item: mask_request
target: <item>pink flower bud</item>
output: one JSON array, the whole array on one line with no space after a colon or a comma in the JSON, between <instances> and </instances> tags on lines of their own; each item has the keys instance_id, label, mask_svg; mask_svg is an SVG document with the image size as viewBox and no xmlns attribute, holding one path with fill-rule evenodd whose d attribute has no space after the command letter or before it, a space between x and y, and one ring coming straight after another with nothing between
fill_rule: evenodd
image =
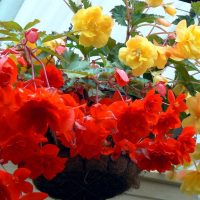
<instances>
[{"instance_id":1,"label":"pink flower bud","mask_svg":"<svg viewBox=\"0 0 200 200\"><path fill-rule=\"evenodd\" d=\"M38 39L39 38L38 29L33 28L31 29L26 32L25 33L26 40L30 42L31 43L35 43Z\"/></svg>"},{"instance_id":2,"label":"pink flower bud","mask_svg":"<svg viewBox=\"0 0 200 200\"><path fill-rule=\"evenodd\" d=\"M129 79L125 71L123 70L121 70L117 68L114 75L115 79L118 84L118 85L123 86L127 85L129 81Z\"/></svg>"},{"instance_id":3,"label":"pink flower bud","mask_svg":"<svg viewBox=\"0 0 200 200\"><path fill-rule=\"evenodd\" d=\"M156 89L159 94L164 97L165 96L166 96L167 91L166 86L164 82L158 82L156 85Z\"/></svg>"},{"instance_id":4,"label":"pink flower bud","mask_svg":"<svg viewBox=\"0 0 200 200\"><path fill-rule=\"evenodd\" d=\"M174 33L169 33L168 36L169 39L175 39L176 38L176 34Z\"/></svg>"},{"instance_id":5,"label":"pink flower bud","mask_svg":"<svg viewBox=\"0 0 200 200\"><path fill-rule=\"evenodd\" d=\"M58 53L60 55L61 55L68 49L64 46L60 45L58 46L57 46L55 50L57 54Z\"/></svg>"}]
</instances>

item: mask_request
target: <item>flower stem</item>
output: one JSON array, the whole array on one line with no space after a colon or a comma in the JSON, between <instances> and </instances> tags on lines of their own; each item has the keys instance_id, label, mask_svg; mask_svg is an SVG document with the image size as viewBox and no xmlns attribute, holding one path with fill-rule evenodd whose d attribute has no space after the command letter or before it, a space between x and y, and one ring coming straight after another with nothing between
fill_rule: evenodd
<instances>
[{"instance_id":1,"label":"flower stem","mask_svg":"<svg viewBox=\"0 0 200 200\"><path fill-rule=\"evenodd\" d=\"M36 59L41 65L43 69L46 82L48 88L50 88L49 80L48 79L45 67L43 62L38 58L36 57L38 56L36 56L31 52L32 57Z\"/></svg>"}]
</instances>

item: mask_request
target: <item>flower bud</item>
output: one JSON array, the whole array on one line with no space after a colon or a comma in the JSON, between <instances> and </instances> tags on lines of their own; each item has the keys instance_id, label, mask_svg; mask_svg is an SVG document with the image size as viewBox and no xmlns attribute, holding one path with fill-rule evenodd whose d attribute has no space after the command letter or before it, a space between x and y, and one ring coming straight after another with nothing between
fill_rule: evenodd
<instances>
[{"instance_id":1,"label":"flower bud","mask_svg":"<svg viewBox=\"0 0 200 200\"><path fill-rule=\"evenodd\" d=\"M163 2L163 0L146 0L146 4L147 3L149 7L156 7L160 6Z\"/></svg>"},{"instance_id":2,"label":"flower bud","mask_svg":"<svg viewBox=\"0 0 200 200\"><path fill-rule=\"evenodd\" d=\"M164 5L164 7L163 7L166 13L172 16L174 16L176 13L176 9L171 5Z\"/></svg>"},{"instance_id":3,"label":"flower bud","mask_svg":"<svg viewBox=\"0 0 200 200\"><path fill-rule=\"evenodd\" d=\"M156 20L156 24L157 23L166 27L172 26L170 25L172 24L163 18L157 18Z\"/></svg>"},{"instance_id":4,"label":"flower bud","mask_svg":"<svg viewBox=\"0 0 200 200\"><path fill-rule=\"evenodd\" d=\"M129 80L129 79L125 71L117 68L114 75L115 78L117 83L118 83L118 85L122 86L122 87L128 84Z\"/></svg>"},{"instance_id":5,"label":"flower bud","mask_svg":"<svg viewBox=\"0 0 200 200\"><path fill-rule=\"evenodd\" d=\"M55 48L56 54L57 52L60 56L61 55L68 49L64 46L60 45Z\"/></svg>"},{"instance_id":6,"label":"flower bud","mask_svg":"<svg viewBox=\"0 0 200 200\"><path fill-rule=\"evenodd\" d=\"M166 96L167 91L166 86L164 82L160 82L156 84L156 89L159 94L164 97Z\"/></svg>"},{"instance_id":7,"label":"flower bud","mask_svg":"<svg viewBox=\"0 0 200 200\"><path fill-rule=\"evenodd\" d=\"M169 33L168 35L168 39L176 39L176 34L174 33Z\"/></svg>"},{"instance_id":8,"label":"flower bud","mask_svg":"<svg viewBox=\"0 0 200 200\"><path fill-rule=\"evenodd\" d=\"M30 42L31 43L35 43L38 39L39 38L38 29L33 28L31 29L26 32L25 33L26 40Z\"/></svg>"}]
</instances>

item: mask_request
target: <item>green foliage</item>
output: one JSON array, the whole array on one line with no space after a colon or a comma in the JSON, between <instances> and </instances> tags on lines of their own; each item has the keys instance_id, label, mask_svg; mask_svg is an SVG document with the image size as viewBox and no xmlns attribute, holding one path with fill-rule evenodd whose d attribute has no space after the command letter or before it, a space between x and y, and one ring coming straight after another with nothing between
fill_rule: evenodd
<instances>
[{"instance_id":1,"label":"green foliage","mask_svg":"<svg viewBox=\"0 0 200 200\"><path fill-rule=\"evenodd\" d=\"M153 35L150 35L147 37L149 41L154 42L155 40L158 44L162 44L163 43L163 39L157 35L155 34L151 34Z\"/></svg>"},{"instance_id":2,"label":"green foliage","mask_svg":"<svg viewBox=\"0 0 200 200\"><path fill-rule=\"evenodd\" d=\"M126 21L127 17L127 10L125 6L121 5L117 6L116 6L111 10L112 16L112 18L115 19L116 22L120 25L125 26L127 25Z\"/></svg>"},{"instance_id":3,"label":"green foliage","mask_svg":"<svg viewBox=\"0 0 200 200\"><path fill-rule=\"evenodd\" d=\"M179 83L185 86L191 95L195 95L196 91L195 90L194 85L192 81L192 77L189 75L188 71L185 66L184 63L176 62L178 63L174 62L176 64L174 64L176 68L175 76L177 83Z\"/></svg>"},{"instance_id":4,"label":"green foliage","mask_svg":"<svg viewBox=\"0 0 200 200\"><path fill-rule=\"evenodd\" d=\"M69 5L73 12L75 13L81 8L77 5L76 4L76 3L72 0L68 0Z\"/></svg>"},{"instance_id":5,"label":"green foliage","mask_svg":"<svg viewBox=\"0 0 200 200\"><path fill-rule=\"evenodd\" d=\"M176 25L182 20L186 20L187 24L187 25L191 25L195 23L194 18L190 17L192 16L186 15L181 16L183 15L177 15L177 19L172 22L172 23Z\"/></svg>"},{"instance_id":6,"label":"green foliage","mask_svg":"<svg viewBox=\"0 0 200 200\"><path fill-rule=\"evenodd\" d=\"M9 31L14 31L19 32L23 31L23 29L17 22L11 21L0 21L0 28L2 28Z\"/></svg>"},{"instance_id":7,"label":"green foliage","mask_svg":"<svg viewBox=\"0 0 200 200\"><path fill-rule=\"evenodd\" d=\"M0 29L0 34L11 36L15 36L16 38L17 34L12 32L8 30L2 29Z\"/></svg>"},{"instance_id":8,"label":"green foliage","mask_svg":"<svg viewBox=\"0 0 200 200\"><path fill-rule=\"evenodd\" d=\"M147 23L151 23L155 22L156 19L162 17L162 16L151 14L135 13L133 13L132 16L132 25L135 26L142 23L147 22Z\"/></svg>"},{"instance_id":9,"label":"green foliage","mask_svg":"<svg viewBox=\"0 0 200 200\"><path fill-rule=\"evenodd\" d=\"M42 40L42 43L51 41L59 38L65 37L68 35L66 34L57 34L53 35L51 34L49 35L45 35Z\"/></svg>"},{"instance_id":10,"label":"green foliage","mask_svg":"<svg viewBox=\"0 0 200 200\"><path fill-rule=\"evenodd\" d=\"M80 60L79 55L75 53L71 50L67 51L66 51L63 56L63 59L62 64L61 62L63 68L68 68L72 62L75 62Z\"/></svg>"},{"instance_id":11,"label":"green foliage","mask_svg":"<svg viewBox=\"0 0 200 200\"><path fill-rule=\"evenodd\" d=\"M0 41L6 41L19 42L20 40L16 37L12 36L14 37L11 36L7 36L9 37L0 37Z\"/></svg>"},{"instance_id":12,"label":"green foliage","mask_svg":"<svg viewBox=\"0 0 200 200\"><path fill-rule=\"evenodd\" d=\"M34 21L30 22L25 25L24 30L27 30L31 28L40 22L40 20L36 19Z\"/></svg>"},{"instance_id":13,"label":"green foliage","mask_svg":"<svg viewBox=\"0 0 200 200\"><path fill-rule=\"evenodd\" d=\"M192 2L191 5L192 9L196 15L200 15L200 1L196 2Z\"/></svg>"},{"instance_id":14,"label":"green foliage","mask_svg":"<svg viewBox=\"0 0 200 200\"><path fill-rule=\"evenodd\" d=\"M91 3L89 0L82 0L82 1L84 8L87 8L93 5Z\"/></svg>"},{"instance_id":15,"label":"green foliage","mask_svg":"<svg viewBox=\"0 0 200 200\"><path fill-rule=\"evenodd\" d=\"M141 1L132 1L131 3L135 14L137 14L142 13L147 6L147 4L145 2Z\"/></svg>"},{"instance_id":16,"label":"green foliage","mask_svg":"<svg viewBox=\"0 0 200 200\"><path fill-rule=\"evenodd\" d=\"M61 56L54 51L47 47L39 46L36 48L40 50L45 53L46 53L46 56L50 55L55 56L59 59L63 60L61 59L63 59L62 56Z\"/></svg>"}]
</instances>

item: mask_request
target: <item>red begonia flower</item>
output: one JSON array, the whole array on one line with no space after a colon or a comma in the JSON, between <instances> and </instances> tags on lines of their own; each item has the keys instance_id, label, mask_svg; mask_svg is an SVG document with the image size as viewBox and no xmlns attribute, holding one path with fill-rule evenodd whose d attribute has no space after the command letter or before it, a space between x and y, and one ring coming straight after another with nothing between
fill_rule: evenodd
<instances>
[{"instance_id":1,"label":"red begonia flower","mask_svg":"<svg viewBox=\"0 0 200 200\"><path fill-rule=\"evenodd\" d=\"M0 58L0 87L5 87L16 82L17 76L17 67L14 61L10 58L6 56L4 56Z\"/></svg>"},{"instance_id":2,"label":"red begonia flower","mask_svg":"<svg viewBox=\"0 0 200 200\"><path fill-rule=\"evenodd\" d=\"M74 110L69 107L65 106L63 100L57 92L53 92L40 88L42 89L37 89L37 91L24 96L24 101L20 108L16 112L18 116L19 129L25 131L25 130L29 130L31 129L37 133L44 134L45 134L49 126L51 128L53 132L60 131L58 132L62 132L73 129L72 128L74 123Z\"/></svg>"},{"instance_id":3,"label":"red begonia flower","mask_svg":"<svg viewBox=\"0 0 200 200\"><path fill-rule=\"evenodd\" d=\"M173 129L178 128L181 126L181 122L179 116L175 111L169 109L165 112L162 112L159 116L159 118L157 124L154 126L153 131L154 134L159 135L162 137L163 135L168 134L169 130Z\"/></svg>"},{"instance_id":4,"label":"red begonia flower","mask_svg":"<svg viewBox=\"0 0 200 200\"><path fill-rule=\"evenodd\" d=\"M195 148L196 141L194 137L195 133L195 131L193 127L185 127L182 132L179 136L178 139L179 144L180 142L180 151L183 157L183 161L184 160L188 162L190 162L191 158L190 160L190 156L189 154L194 152Z\"/></svg>"},{"instance_id":5,"label":"red begonia flower","mask_svg":"<svg viewBox=\"0 0 200 200\"><path fill-rule=\"evenodd\" d=\"M89 119L88 121L87 119L83 125L83 128L76 131L76 154L78 154L84 158L89 159L95 158L99 158L100 155L104 148L103 147L105 141L109 133L109 131L107 131L101 126L92 119Z\"/></svg>"},{"instance_id":6,"label":"red begonia flower","mask_svg":"<svg viewBox=\"0 0 200 200\"><path fill-rule=\"evenodd\" d=\"M175 98L175 97L172 90L168 90L168 100L170 104L169 109L172 109L178 113L183 112L187 109L187 106L185 102L185 98L186 98L185 94L183 94L183 93L179 95Z\"/></svg>"},{"instance_id":7,"label":"red begonia flower","mask_svg":"<svg viewBox=\"0 0 200 200\"><path fill-rule=\"evenodd\" d=\"M139 144L138 144L137 148L139 149L137 155L136 153L136 158L138 167L142 170L148 170L146 171L156 170L160 172L163 172L167 170L170 170L175 159L176 161L177 159L177 154L176 150L177 146L177 141L173 139L170 138L170 140L162 141L153 141L149 139L146 139Z\"/></svg>"},{"instance_id":8,"label":"red begonia flower","mask_svg":"<svg viewBox=\"0 0 200 200\"><path fill-rule=\"evenodd\" d=\"M151 129L151 125L149 122L148 117L145 112L143 102L142 102L138 100L136 101L135 101L128 107L126 109L119 117L118 122L118 127L119 133L115 135L117 136L114 138L118 138L119 140L126 139L133 143L136 143L143 138L147 137L150 133Z\"/></svg>"},{"instance_id":9,"label":"red begonia flower","mask_svg":"<svg viewBox=\"0 0 200 200\"><path fill-rule=\"evenodd\" d=\"M122 153L123 155L125 154L129 155L129 157L132 161L135 160L136 149L136 145L125 139L122 140L116 143L113 154L112 153L112 158L114 159L118 159Z\"/></svg>"},{"instance_id":10,"label":"red begonia flower","mask_svg":"<svg viewBox=\"0 0 200 200\"><path fill-rule=\"evenodd\" d=\"M65 164L67 160L66 158L61 158L57 156L59 149L56 145L48 144L44 146L43 146L39 152L36 152L26 159L23 164L24 166L25 167L31 171L31 175L30 177L34 179L39 176L42 175L47 179L49 180L53 178L59 173L63 171L65 167Z\"/></svg>"},{"instance_id":11,"label":"red begonia flower","mask_svg":"<svg viewBox=\"0 0 200 200\"><path fill-rule=\"evenodd\" d=\"M64 84L64 79L62 75L62 73L56 66L52 64L49 64L45 67L48 80L51 87L59 88L63 86ZM47 85L46 81L45 76L43 68L41 71L40 69L40 76L38 78L43 81L44 85L44 86L48 86Z\"/></svg>"},{"instance_id":12,"label":"red begonia flower","mask_svg":"<svg viewBox=\"0 0 200 200\"><path fill-rule=\"evenodd\" d=\"M0 170L0 199L3 200L20 200L25 199L21 196L25 193L30 194L32 194L33 188L33 187L30 182L26 181L30 174L30 172L29 170L24 168L20 168L15 171L13 175L7 172ZM43 196L43 199L41 198L39 199L43 200L45 197L46 199L47 195L44 195L44 192L42 196L38 196L38 197L42 197ZM27 200L34 200L32 199L28 199L24 198ZM26 194L25 195L26 197Z\"/></svg>"},{"instance_id":13,"label":"red begonia flower","mask_svg":"<svg viewBox=\"0 0 200 200\"><path fill-rule=\"evenodd\" d=\"M1 152L1 158L6 164L8 161L12 161L14 164L18 164L34 153L40 150L40 148L39 144L43 142L47 142L47 138L46 138L41 135L39 135L32 133L25 132L24 134L17 133L11 137L10 137L8 141L1 146L2 151Z\"/></svg>"}]
</instances>

